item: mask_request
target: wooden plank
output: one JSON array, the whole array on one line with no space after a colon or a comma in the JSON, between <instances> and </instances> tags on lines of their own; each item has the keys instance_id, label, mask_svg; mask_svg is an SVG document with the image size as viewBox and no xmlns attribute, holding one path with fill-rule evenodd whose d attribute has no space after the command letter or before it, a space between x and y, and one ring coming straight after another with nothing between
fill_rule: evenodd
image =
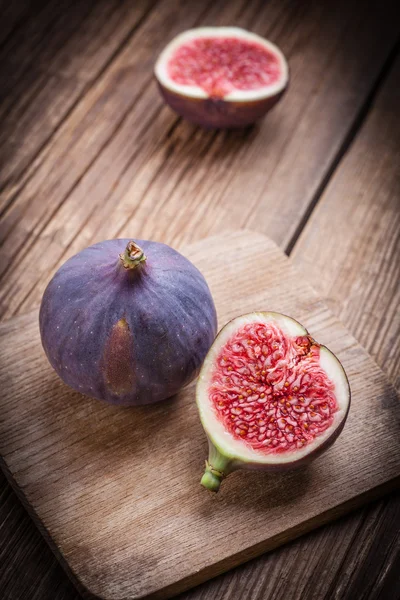
<instances>
[{"instance_id":1,"label":"wooden plank","mask_svg":"<svg viewBox=\"0 0 400 600\"><path fill-rule=\"evenodd\" d=\"M244 232L211 239L186 248L185 252L205 273L215 299L221 324L238 314L258 308L279 309L301 320L322 343L326 343L338 354L348 374L353 394L352 410L340 441L306 471L270 476L242 471L229 477L218 497L205 493L197 483L207 445L193 401L193 385L179 394L179 399L154 406L128 410L85 399L63 386L49 366L40 345L36 312L3 325L1 382L4 392L1 408L1 452L12 475L81 583L103 598L167 597L290 539L367 501L400 479L400 458L392 450L399 433L400 416L398 399L377 366L339 322L327 310L310 287L291 268L288 260L274 244L259 234ZM241 262L226 260L239 251ZM169 426L154 429L154 424L160 420Z\"/></svg>"},{"instance_id":2,"label":"wooden plank","mask_svg":"<svg viewBox=\"0 0 400 600\"><path fill-rule=\"evenodd\" d=\"M277 587L274 588L275 592L278 587L282 594L284 589L289 592L288 586L282 584L282 579L280 582L280 573L283 573L282 577L284 577L286 573L292 580L294 570L298 567L299 563L304 563L304 556L307 555L309 559L317 553L320 553L324 546L325 542L328 548L324 554L329 560L330 569L334 569L333 560L339 553L341 557L343 555L335 550L343 550L343 546L340 542L341 539L344 545L346 537L344 534L348 527L347 521L340 526L340 529L335 529L338 541L337 545L332 545L332 554L330 551L330 537L324 533L325 529L322 531L312 535L311 538L317 541L313 544L309 544L305 539L303 547L303 540L295 543L299 544L299 548L296 560L292 561L288 558L293 556L291 550L292 546L286 550L279 551L279 553L275 553L269 556L264 559L260 559L260 565L257 570L256 574L260 581L260 586L253 592L256 593L257 589L261 589L262 583L262 575L265 574L266 579L269 579L268 590L271 590L270 586L271 578L276 575L276 580ZM240 590L243 590L243 594L246 593L247 588L251 582L250 578L246 580L246 569L242 569L243 574L240 578L235 574L225 576L222 580L225 586L227 581L230 589L231 589L233 594L236 588L239 594ZM223 147L219 153L218 158L221 169L217 172L217 176L224 177L224 170L232 168L237 168L238 163L234 163L231 168L230 164L229 160L226 164L222 162L224 157ZM42 555L44 551L43 545L36 548L28 544L25 538L24 540L23 547L27 548L26 554L28 557L31 553L34 556ZM311 585L316 586L316 589L322 589L318 586L324 585L319 574L322 563L318 563L320 567L315 569L315 577L310 579ZM14 566L14 571L20 568L21 579L22 581L22 575L26 573L24 566L25 562L20 564L19 559L20 554L17 549L16 554L16 560ZM375 549L374 557L376 559L377 552L380 548L385 547L385 542L389 543L391 539L383 539L378 537L376 538ZM121 216L129 217L129 203L127 200L125 208L125 214ZM345 576L347 573L346 564L344 564L340 577ZM31 565L33 577L36 577L35 567L32 557L32 561ZM36 590L37 597L41 600L46 596L40 596L40 591ZM238 146L247 141L240 138L237 142ZM227 146L225 139L221 143L224 147L225 151ZM349 598L359 597L359 594L354 593L353 596L346 596ZM52 595L52 592L49 592L51 600L55 599L56 595ZM236 136L228 136L229 144L232 138L236 139ZM329 576L325 571L323 577L324 580ZM357 535L355 538L355 548L358 548L357 543ZM181 135L179 126L175 131ZM394 594L387 594L382 597L390 597ZM275 561L275 555L279 555L279 560ZM296 592L292 591L293 597L296 597ZM222 587L221 593L227 593ZM261 591L259 597L260 598L264 598ZM381 541L384 541L383 546L379 546ZM346 591L341 590L341 594L346 594ZM310 586L308 585L308 592L311 593ZM2 529L2 540L3 538L4 527ZM364 573L364 580L367 575L367 573ZM339 528L339 523L334 526ZM15 6L14 2L9 6ZM396 523L396 519L390 522ZM237 587L239 583L240 583L242 587ZM393 585L392 591L396 589ZM323 540L323 542L318 542L318 540ZM211 593L211 597L216 597ZM205 168L202 173L205 174ZM181 139L177 135L178 140ZM80 249L78 245L76 249ZM383 564L383 568L385 568L385 564ZM336 581L334 577L332 581ZM233 580L234 583L229 583ZM265 580L263 585L266 585ZM356 589L359 590L360 586ZM34 539L32 537L28 539ZM11 548L9 548L9 549L11 553ZM329 594L327 597L330 598ZM28 523L30 522L26 519ZM83 238L81 240L82 243Z\"/></svg>"},{"instance_id":3,"label":"wooden plank","mask_svg":"<svg viewBox=\"0 0 400 600\"><path fill-rule=\"evenodd\" d=\"M39 299L49 276L61 261L88 242L134 230L142 235L177 244L204 237L208 231L229 230L247 223L270 234L282 246L290 239L345 138L392 47L396 31L395 20L390 17L393 4L372 3L368 11L357 11L350 2L308 4L284 3L249 4L244 13L243 2L212 6L213 23L237 10L228 22L245 24L277 41L289 57L292 74L291 89L284 101L258 128L235 134L209 134L183 123L177 125L174 115L161 105L155 85L143 89L140 98L132 94L134 76L142 85L147 80L139 66L144 64L149 74L156 53L178 28L176 14L169 30L161 7L132 41L138 45L138 53L130 45L70 117L47 149L41 163L30 182L7 213L3 225L4 236L3 267L9 270L1 293L2 315L8 316L25 310ZM30 240L30 261L35 262L35 269L27 269L27 259L18 252L28 235ZM356 43L352 34L340 37L344 22L358 32ZM154 40L152 54L141 49L149 36ZM190 25L180 8L179 29ZM375 25L383 9L386 17L377 34ZM17 225L21 213L25 215L24 223Z\"/></svg>"},{"instance_id":4,"label":"wooden plank","mask_svg":"<svg viewBox=\"0 0 400 600\"><path fill-rule=\"evenodd\" d=\"M7 43L8 39L15 34L19 27L23 26L26 21L27 14L29 14L29 6L27 0L15 0L12 2L5 0L0 0L1 27L0 30L0 47Z\"/></svg>"},{"instance_id":5,"label":"wooden plank","mask_svg":"<svg viewBox=\"0 0 400 600\"><path fill-rule=\"evenodd\" d=\"M0 471L0 513L1 517L0 572L0 591L2 600L26 599L33 600L79 600L81 597L76 591L48 546L44 541L35 523L29 518L25 509L21 504L5 479L4 474Z\"/></svg>"},{"instance_id":6,"label":"wooden plank","mask_svg":"<svg viewBox=\"0 0 400 600\"><path fill-rule=\"evenodd\" d=\"M77 185L83 174L90 166L109 139L123 125L126 114L134 107L142 92L152 79L151 59L164 45L166 35L173 36L180 28L193 26L204 11L207 5L189 3L182 9L179 0L162 4L158 10L154 10L133 39L129 41L104 74L91 88L40 155L32 164L26 175L29 183L4 214L0 236L4 244L1 260L2 270L10 268L12 259L6 247L19 248L25 239L27 230L36 229L38 234L43 228L43 222L47 222ZM148 118L143 122L143 114L136 116L144 127L157 113L161 104L160 99L155 106L151 106ZM86 206L94 208L94 202L85 202ZM21 226L20 220L23 213L25 225Z\"/></svg>"},{"instance_id":7,"label":"wooden plank","mask_svg":"<svg viewBox=\"0 0 400 600\"><path fill-rule=\"evenodd\" d=\"M397 250L399 181L398 175L399 103L399 60L397 60L361 130L338 169L294 248L292 256L296 265L311 281L331 310L358 338L395 383L399 372L398 297ZM272 597L276 600L318 600L366 598L373 600L395 597L400 588L399 569L400 543L400 494L396 493L382 501L307 536L286 547L199 587L187 596L191 600L214 598L229 600L245 596L249 589L252 600Z\"/></svg>"},{"instance_id":8,"label":"wooden plank","mask_svg":"<svg viewBox=\"0 0 400 600\"><path fill-rule=\"evenodd\" d=\"M325 300L331 309L351 331L398 387L400 383L400 261L400 215L399 208L400 186L399 166L400 162L400 149L398 143L400 135L400 123L398 112L400 101L400 58L396 63L367 120L328 186L296 244L293 254L294 262Z\"/></svg>"},{"instance_id":9,"label":"wooden plank","mask_svg":"<svg viewBox=\"0 0 400 600\"><path fill-rule=\"evenodd\" d=\"M250 600L264 600L272 597L277 600L331 600L333 594L337 600L350 600L367 597L371 600L394 597L399 587L397 558L400 554L398 524L400 517L400 493L385 500L371 505L282 547L197 587L181 596L181 600L236 600L241 597ZM0 513L2 517L0 556L0 589L4 598L28 598L32 600L77 600L81 597L75 590L37 528L20 503L0 472Z\"/></svg>"},{"instance_id":10,"label":"wooden plank","mask_svg":"<svg viewBox=\"0 0 400 600\"><path fill-rule=\"evenodd\" d=\"M398 525L400 521L400 493L395 493L371 508L365 517L359 520L357 533L346 555L329 591L339 597L349 598L362 597L372 600L379 600L383 598L395 598L400 588L400 533ZM358 592L362 591L362 595Z\"/></svg>"},{"instance_id":11,"label":"wooden plank","mask_svg":"<svg viewBox=\"0 0 400 600\"><path fill-rule=\"evenodd\" d=\"M3 166L0 177L0 187L3 188L0 206L4 207L21 187L26 179L21 177L29 164L83 95L90 87L128 37L132 34L145 17L154 2L150 0L132 4L126 0L122 2L104 0L94 3L90 1L76 2L68 0L61 3L51 3L31 14L24 27L20 27L4 46L0 55L2 66L0 77L1 100L0 105L0 116L2 123L0 141Z\"/></svg>"},{"instance_id":12,"label":"wooden plank","mask_svg":"<svg viewBox=\"0 0 400 600\"><path fill-rule=\"evenodd\" d=\"M240 597L249 600L304 600L352 600L356 599L379 600L396 598L399 588L399 558L400 542L398 525L400 517L400 494L396 493L391 498L371 505L305 536L289 544L201 585L183 596L181 600L235 600Z\"/></svg>"},{"instance_id":13,"label":"wooden plank","mask_svg":"<svg viewBox=\"0 0 400 600\"><path fill-rule=\"evenodd\" d=\"M63 73L67 83L74 88L78 87L78 94L69 108L74 108L68 121L68 125L61 128L55 141L64 140L62 145L55 143L45 145L27 170L18 179L16 190L11 181L2 192L2 202L3 206L15 198L18 191L29 181L31 191L39 181L43 184L43 169L47 172L54 169L54 160L58 166L62 158L70 153L87 128L92 143L97 151L102 147L104 140L98 131L97 136L93 136L90 127L102 128L109 132L121 118L121 111L134 103L135 97L139 96L143 82L151 78L151 70L146 72L147 54L153 50L148 47L148 39L156 40L162 30L168 36L167 22L175 16L179 7L179 0L166 3L158 10L152 12L153 26L149 25L142 33L138 42L126 37L144 17L154 1L135 3L125 0L121 3L117 2L120 32L113 32L114 24L108 14L111 4L104 0L99 5L99 15L94 16L81 26L81 37L76 35L75 43L61 48L54 58L51 52L41 59L43 64L50 60L56 64L46 68L52 76ZM73 165L69 165L72 174L79 178L93 159L86 140L75 151L84 153L76 160L82 169L76 173L73 169ZM115 49L102 64L101 59L110 44ZM90 88L84 85L91 73L91 69L95 69L96 75L91 78L93 83ZM122 101L119 105L110 103L110 95ZM99 75L105 67L103 84L97 81ZM46 197L49 192L47 185L40 190ZM38 150L43 140L32 142ZM116 49L124 42L118 56L114 56ZM60 194L54 202L55 208L62 199ZM36 178L30 181L40 166L42 167ZM206 5L196 8L200 15ZM65 175L65 170L56 171L58 176ZM18 140L20 147L25 138L20 136ZM60 97L60 101L67 101L63 92ZM81 104L77 101L82 95L84 100ZM47 81L46 72L40 78ZM15 212L20 213L18 201ZM115 58L110 67L109 58ZM188 21L188 26L193 25L193 21ZM50 95L46 105L52 100ZM54 43L60 42L56 37ZM89 117L86 113L92 111ZM76 132L78 122L80 127Z\"/></svg>"}]
</instances>

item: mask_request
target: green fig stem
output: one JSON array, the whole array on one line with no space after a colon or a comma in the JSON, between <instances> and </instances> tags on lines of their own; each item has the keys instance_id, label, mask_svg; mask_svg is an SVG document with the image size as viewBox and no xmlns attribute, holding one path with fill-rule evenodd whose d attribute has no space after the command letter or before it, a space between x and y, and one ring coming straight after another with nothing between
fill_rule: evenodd
<instances>
[{"instance_id":1,"label":"green fig stem","mask_svg":"<svg viewBox=\"0 0 400 600\"><path fill-rule=\"evenodd\" d=\"M214 492L218 492L223 478L225 477L224 473L215 469L206 461L205 471L202 477L201 481L201 485L207 489Z\"/></svg>"},{"instance_id":2,"label":"green fig stem","mask_svg":"<svg viewBox=\"0 0 400 600\"><path fill-rule=\"evenodd\" d=\"M146 257L142 249L132 240L128 244L124 252L119 255L119 257L122 262L123 267L128 270L132 270L142 263L146 261Z\"/></svg>"},{"instance_id":3,"label":"green fig stem","mask_svg":"<svg viewBox=\"0 0 400 600\"><path fill-rule=\"evenodd\" d=\"M209 456L205 463L205 471L200 482L202 486L211 491L218 492L222 481L233 469L233 464L230 459L225 456L215 446L209 439Z\"/></svg>"}]
</instances>

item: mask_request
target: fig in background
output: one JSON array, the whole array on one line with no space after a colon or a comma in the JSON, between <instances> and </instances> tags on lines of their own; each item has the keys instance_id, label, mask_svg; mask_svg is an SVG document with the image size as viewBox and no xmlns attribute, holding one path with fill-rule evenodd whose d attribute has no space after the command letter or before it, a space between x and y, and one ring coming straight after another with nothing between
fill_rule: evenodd
<instances>
[{"instance_id":1,"label":"fig in background","mask_svg":"<svg viewBox=\"0 0 400 600\"><path fill-rule=\"evenodd\" d=\"M155 68L155 73L161 93L168 105L181 116L196 124L209 128L235 128L250 125L265 115L279 100L287 88L289 76L288 65L282 52L273 44L264 38L240 28L232 27L204 27L186 31L174 38L166 47L158 58Z\"/></svg>"}]
</instances>

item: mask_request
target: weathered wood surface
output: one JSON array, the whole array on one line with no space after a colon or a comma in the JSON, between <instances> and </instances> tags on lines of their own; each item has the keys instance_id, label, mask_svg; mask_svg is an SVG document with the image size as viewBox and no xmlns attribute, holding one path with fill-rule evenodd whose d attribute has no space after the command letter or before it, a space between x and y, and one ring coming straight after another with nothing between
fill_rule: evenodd
<instances>
[{"instance_id":1,"label":"weathered wood surface","mask_svg":"<svg viewBox=\"0 0 400 600\"><path fill-rule=\"evenodd\" d=\"M386 189L387 204L365 205L372 198L381 198L381 180L395 177L397 133L394 115L389 128L379 103L371 109L376 126L369 134L363 125L364 147L355 165L364 208L350 214L354 227L347 227L349 213L343 218L344 203L330 193L329 220L323 218L325 237L315 237L337 251L333 240L352 248L352 274L342 252L336 264L330 252L324 252L324 262L306 253L304 262L294 243L311 213L307 237L312 234L312 210L334 167L340 176L340 159L365 116L371 93L377 90L397 34L396 5L392 2L370 2L367 10L355 2L315 3L286 2L172 3L116 2L76 3L64 37L58 40L60 16L68 14L68 3L41 3L41 13L24 2L2 3L0 36L3 65L1 70L2 122L1 170L3 218L1 240L12 234L10 245L3 247L3 289L22 255L8 266L26 238L36 246L30 263L24 251L24 266L2 296L3 317L25 311L38 301L48 275L66 257L92 241L120 232L129 235L143 230L149 236L176 244L215 231L246 225L264 231L289 250L294 246L294 260L306 271L321 294L335 297L328 305L351 329L395 381L399 361L389 349L396 344L394 324L380 317L391 314L396 283L394 246L396 231L383 225L386 235L373 237L380 227L380 209L386 216L382 222L390 224L398 192ZM289 55L293 83L285 100L257 130L225 134L206 134L180 121L161 104L154 87L135 61L138 35L147 70L162 45L178 30L200 23L239 24L270 36ZM392 598L397 587L400 502L396 496L352 515L185 594L185 598L330 598ZM4 598L39 600L77 597L54 558L3 479L0 500L0 589ZM357 275L357 263L368 249L368 277ZM394 168L375 169L382 159L382 143ZM386 129L386 141L380 136L379 152L373 155L378 126ZM348 166L345 193L352 198L353 174ZM388 101L395 90L392 77L385 83ZM332 268L333 289L322 274ZM370 157L368 169L362 168L362 152ZM341 280L340 270L346 271L346 284ZM29 40L28 30L34 32L35 43ZM351 285L351 276L357 277L357 288ZM346 241L340 235L340 228L346 229ZM143 111L149 118L143 125Z\"/></svg>"},{"instance_id":2,"label":"weathered wood surface","mask_svg":"<svg viewBox=\"0 0 400 600\"><path fill-rule=\"evenodd\" d=\"M28 182L32 173L40 163L47 144L59 127L99 79L123 44L131 37L146 17L153 4L150 0L142 0L138 3L83 0L79 2L49 2L41 4L37 11L30 13L22 25L13 27L0 51L0 60L3 66L0 75L1 100L0 104L1 134L1 158L3 162L0 179L2 209L12 202L24 182Z\"/></svg>"},{"instance_id":3,"label":"weathered wood surface","mask_svg":"<svg viewBox=\"0 0 400 600\"><path fill-rule=\"evenodd\" d=\"M394 44L397 25L389 2L385 7L377 1L361 12L346 0L311 4L287 2L261 3L236 0L223 3L194 3L162 2L158 4L58 129L40 154L17 182L19 192L10 199L8 186L3 193L7 206L0 234L3 245L0 272L6 275L0 292L1 316L6 317L26 310L39 301L49 276L65 258L92 241L139 232L141 236L178 244L213 233L246 225L255 227L270 236L283 247L290 242L365 103ZM181 121L162 103L152 77L152 67L158 52L169 38L180 30L200 23L238 23L269 36L280 45L288 56L291 72L290 92L264 122L254 129L228 134L202 131ZM344 22L347 30L357 29L357 38L343 32ZM378 31L375 26L383 11L386 17ZM29 256L22 251L28 235L29 239Z\"/></svg>"},{"instance_id":4,"label":"weathered wood surface","mask_svg":"<svg viewBox=\"0 0 400 600\"><path fill-rule=\"evenodd\" d=\"M399 221L399 157L400 121L398 111L400 103L400 64L398 58L390 71L358 134L321 197L295 245L291 257L297 269L307 277L331 310L354 334L398 388L400 367L399 348ZM240 597L252 599L297 600L305 598L315 600L337 598L372 600L391 600L400 594L400 497L397 493L272 553L235 570L234 575L227 574L209 582L184 597L193 600L207 600L211 598L230 600Z\"/></svg>"},{"instance_id":5,"label":"weathered wood surface","mask_svg":"<svg viewBox=\"0 0 400 600\"><path fill-rule=\"evenodd\" d=\"M193 384L169 402L138 409L111 407L73 392L61 382L47 362L40 344L37 311L2 325L0 335L2 340L0 384L2 388L0 438L0 451L7 468L79 583L97 596L109 600L124 598L168 597L323 524L400 483L400 454L392 452L400 434L400 405L396 393L367 353L321 303L307 282L300 282L287 257L268 238L249 231L206 239L182 250L205 275L215 300L220 326L235 316L256 309L279 310L301 321L320 342L330 346L346 369L352 391L352 408L340 441L307 470L281 475L242 472L229 476L217 497L202 490L198 482L207 452L207 442L198 418Z\"/></svg>"},{"instance_id":6,"label":"weathered wood surface","mask_svg":"<svg viewBox=\"0 0 400 600\"><path fill-rule=\"evenodd\" d=\"M359 134L331 180L296 244L292 256L296 265L323 297L333 311L351 330L355 336L390 377L396 387L400 388L400 152L400 57L392 67L387 80Z\"/></svg>"}]
</instances>

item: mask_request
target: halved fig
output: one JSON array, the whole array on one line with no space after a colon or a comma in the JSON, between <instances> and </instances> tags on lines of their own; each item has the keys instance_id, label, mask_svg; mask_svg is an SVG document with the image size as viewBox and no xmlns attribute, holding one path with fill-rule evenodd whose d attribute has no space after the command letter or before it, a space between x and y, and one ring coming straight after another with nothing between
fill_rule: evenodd
<instances>
[{"instance_id":1,"label":"halved fig","mask_svg":"<svg viewBox=\"0 0 400 600\"><path fill-rule=\"evenodd\" d=\"M180 34L171 41L160 55L155 67L155 74L163 97L173 110L190 121L208 128L231 128L242 127L253 123L260 118L275 105L282 96L288 84L288 65L281 51L273 44L264 38L240 28L232 27L205 27L188 30Z\"/></svg>"},{"instance_id":2,"label":"halved fig","mask_svg":"<svg viewBox=\"0 0 400 600\"><path fill-rule=\"evenodd\" d=\"M241 316L228 323L219 333L207 355L199 376L196 398L201 420L209 440L209 456L201 483L210 490L218 491L222 479L234 470L241 468L272 470L283 470L306 464L328 448L336 439L342 430L350 408L350 388L346 374L340 362L329 349L317 343L300 323L285 315L273 312L259 312Z\"/></svg>"}]
</instances>

